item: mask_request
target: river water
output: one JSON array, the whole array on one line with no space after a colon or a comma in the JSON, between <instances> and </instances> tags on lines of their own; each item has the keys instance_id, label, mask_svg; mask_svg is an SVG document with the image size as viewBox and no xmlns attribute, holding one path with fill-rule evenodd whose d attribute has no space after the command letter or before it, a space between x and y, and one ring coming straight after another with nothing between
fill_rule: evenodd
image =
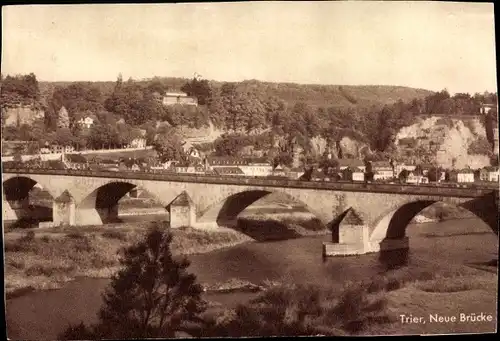
<instances>
[{"instance_id":1,"label":"river water","mask_svg":"<svg viewBox=\"0 0 500 341\"><path fill-rule=\"evenodd\" d=\"M190 256L191 263L190 270L195 273L201 283L214 284L236 278L258 284L265 280L300 283L325 283L339 289L348 281L369 279L378 273L384 272L385 268L380 262L378 254L322 259L322 243L329 240L329 236L316 236L288 240L269 242L253 242L204 254ZM12 339L54 339L70 323L91 323L96 321L96 314L101 304L101 295L110 280L82 278L68 284L62 289L29 293L23 296L7 300L6 311L8 336ZM480 220L468 219L408 226L407 234L410 238L410 252L407 268L431 269L435 271L446 271L453 267L470 267L478 264L485 263L498 258L497 236ZM247 293L233 293L231 294L207 294L209 300L231 307L256 295Z\"/></svg>"}]
</instances>

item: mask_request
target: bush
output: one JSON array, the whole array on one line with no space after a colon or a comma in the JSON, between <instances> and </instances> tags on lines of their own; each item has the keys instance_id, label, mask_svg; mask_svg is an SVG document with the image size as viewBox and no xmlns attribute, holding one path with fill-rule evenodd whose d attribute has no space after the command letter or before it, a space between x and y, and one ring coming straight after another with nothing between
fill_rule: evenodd
<instances>
[{"instance_id":1,"label":"bush","mask_svg":"<svg viewBox=\"0 0 500 341\"><path fill-rule=\"evenodd\" d=\"M325 288L314 285L282 285L273 287L247 304L241 305L231 311L226 310L212 321L209 331L205 331L205 336L229 336L234 337L257 336L302 336L319 335L336 336L359 331L371 323L386 323L392 320L386 313L385 299L369 297L366 286L360 285L351 285L339 296L329 288Z\"/></svg>"}]
</instances>

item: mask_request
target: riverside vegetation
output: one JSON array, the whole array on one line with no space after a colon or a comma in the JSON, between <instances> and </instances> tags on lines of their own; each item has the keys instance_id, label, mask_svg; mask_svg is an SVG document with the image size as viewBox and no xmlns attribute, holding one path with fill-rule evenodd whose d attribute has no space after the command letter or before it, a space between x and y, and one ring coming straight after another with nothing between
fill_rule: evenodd
<instances>
[{"instance_id":1,"label":"riverside vegetation","mask_svg":"<svg viewBox=\"0 0 500 341\"><path fill-rule=\"evenodd\" d=\"M59 288L63 283L81 276L87 277L108 278L119 269L117 253L122 247L132 245L142 238L148 226L148 223L135 224L121 224L119 229L112 227L96 227L90 226L81 228L77 231L71 228L53 228L47 231L41 229L37 231L31 230L27 232L7 232L5 240L5 274L6 292L10 297L26 290L38 290ZM219 248L232 246L251 239L246 236L228 229L217 231L203 231L190 228L181 228L172 232L174 239L171 250L176 254L190 254L208 252Z\"/></svg>"},{"instance_id":2,"label":"riverside vegetation","mask_svg":"<svg viewBox=\"0 0 500 341\"><path fill-rule=\"evenodd\" d=\"M172 235L163 228L157 229L162 224L154 223L154 228L135 244L126 249L121 259L122 270L114 276L108 289L96 324L90 326L82 324L70 326L59 338L66 339L82 339L105 338L194 336L215 337L324 335L328 336L396 333L401 327L397 316L405 307L394 305L395 300L415 300L417 307L422 304L422 297L431 298L425 295L433 295L431 307L436 307L436 301L447 309L455 310L460 308L448 302L450 294L466 292L473 296L495 287L494 275L478 274L463 268L459 268L439 273L430 269L425 270L398 268L365 281L346 283L340 292L324 285L308 284L268 283L257 297L232 309L221 307L209 309L209 304L200 295L202 289L196 282L196 277L186 271L190 263L171 254ZM166 292L170 299L165 301L178 306L173 308L154 304L154 297L161 299ZM183 285L192 288L191 290L181 290ZM405 308L413 311L415 307L411 305ZM155 245L162 250L151 249ZM132 303L123 306L123 302Z\"/></svg>"}]
</instances>

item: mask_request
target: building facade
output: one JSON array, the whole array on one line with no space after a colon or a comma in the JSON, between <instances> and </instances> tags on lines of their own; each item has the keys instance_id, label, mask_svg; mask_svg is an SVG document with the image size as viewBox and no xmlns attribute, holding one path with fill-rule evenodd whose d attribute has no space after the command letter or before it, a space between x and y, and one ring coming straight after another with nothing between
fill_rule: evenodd
<instances>
[{"instance_id":1,"label":"building facade","mask_svg":"<svg viewBox=\"0 0 500 341\"><path fill-rule=\"evenodd\" d=\"M198 106L198 102L197 98L188 96L186 93L182 92L166 92L164 96L163 95L162 103L165 105L187 105Z\"/></svg>"}]
</instances>

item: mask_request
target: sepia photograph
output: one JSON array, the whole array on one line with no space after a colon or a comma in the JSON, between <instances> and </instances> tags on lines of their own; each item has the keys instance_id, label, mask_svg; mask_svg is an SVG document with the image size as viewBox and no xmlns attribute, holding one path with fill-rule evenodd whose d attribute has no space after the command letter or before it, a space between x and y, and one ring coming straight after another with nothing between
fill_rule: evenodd
<instances>
[{"instance_id":1,"label":"sepia photograph","mask_svg":"<svg viewBox=\"0 0 500 341\"><path fill-rule=\"evenodd\" d=\"M422 1L242 1L132 4L10 5L2 7L1 82L2 223L5 329L8 340L101 340L268 337L480 334L497 333L499 181L499 136L494 3Z\"/></svg>"}]
</instances>

